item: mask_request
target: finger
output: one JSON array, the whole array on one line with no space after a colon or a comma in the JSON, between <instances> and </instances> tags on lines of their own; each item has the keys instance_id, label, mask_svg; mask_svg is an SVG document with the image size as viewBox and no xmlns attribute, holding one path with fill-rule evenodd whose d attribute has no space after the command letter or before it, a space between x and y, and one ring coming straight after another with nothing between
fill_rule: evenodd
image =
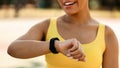
<instances>
[{"instance_id":1,"label":"finger","mask_svg":"<svg viewBox=\"0 0 120 68\"><path fill-rule=\"evenodd\" d=\"M77 55L72 56L74 60L75 59L79 59L83 56L81 54L77 54Z\"/></svg>"},{"instance_id":2,"label":"finger","mask_svg":"<svg viewBox=\"0 0 120 68\"><path fill-rule=\"evenodd\" d=\"M70 50L70 52L72 52L78 49L79 45L78 46L78 41L75 39L73 39L72 42L73 46Z\"/></svg>"},{"instance_id":3,"label":"finger","mask_svg":"<svg viewBox=\"0 0 120 68\"><path fill-rule=\"evenodd\" d=\"M68 57L72 57L71 56L69 53L65 55Z\"/></svg>"},{"instance_id":4,"label":"finger","mask_svg":"<svg viewBox=\"0 0 120 68\"><path fill-rule=\"evenodd\" d=\"M86 62L86 58L85 57L87 56L83 55L79 58L79 62L80 61Z\"/></svg>"},{"instance_id":5,"label":"finger","mask_svg":"<svg viewBox=\"0 0 120 68\"><path fill-rule=\"evenodd\" d=\"M79 43L78 41L79 47L78 45L78 49L73 51L74 52L69 52L71 56L73 56L79 54L84 54L84 52L80 44Z\"/></svg>"},{"instance_id":6,"label":"finger","mask_svg":"<svg viewBox=\"0 0 120 68\"><path fill-rule=\"evenodd\" d=\"M84 57L87 57L83 54L79 54L72 56L69 54L68 58L73 59L77 61L81 61L86 62L86 58Z\"/></svg>"},{"instance_id":7,"label":"finger","mask_svg":"<svg viewBox=\"0 0 120 68\"><path fill-rule=\"evenodd\" d=\"M82 46L80 43L81 42L78 42L79 46L79 49L81 53L85 54Z\"/></svg>"},{"instance_id":8,"label":"finger","mask_svg":"<svg viewBox=\"0 0 120 68\"><path fill-rule=\"evenodd\" d=\"M78 54L79 55L73 56L73 60L74 59L77 61L81 61L85 62L86 61L85 56L86 55L82 55Z\"/></svg>"},{"instance_id":9,"label":"finger","mask_svg":"<svg viewBox=\"0 0 120 68\"><path fill-rule=\"evenodd\" d=\"M73 56L80 54L81 53L78 49L74 51L69 53L72 57Z\"/></svg>"},{"instance_id":10,"label":"finger","mask_svg":"<svg viewBox=\"0 0 120 68\"><path fill-rule=\"evenodd\" d=\"M78 59L82 57L83 56L85 56L85 54L78 50L77 50L73 52L71 52L69 53L69 57L73 57L74 59Z\"/></svg>"}]
</instances>

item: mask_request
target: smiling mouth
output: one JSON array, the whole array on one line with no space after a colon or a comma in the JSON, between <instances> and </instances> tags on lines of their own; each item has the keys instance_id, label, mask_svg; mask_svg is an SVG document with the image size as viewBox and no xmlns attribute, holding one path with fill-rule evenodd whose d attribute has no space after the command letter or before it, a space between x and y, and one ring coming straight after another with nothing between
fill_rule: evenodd
<instances>
[{"instance_id":1,"label":"smiling mouth","mask_svg":"<svg viewBox=\"0 0 120 68\"><path fill-rule=\"evenodd\" d=\"M67 2L63 4L65 5L63 6L68 6L73 5L78 2Z\"/></svg>"}]
</instances>

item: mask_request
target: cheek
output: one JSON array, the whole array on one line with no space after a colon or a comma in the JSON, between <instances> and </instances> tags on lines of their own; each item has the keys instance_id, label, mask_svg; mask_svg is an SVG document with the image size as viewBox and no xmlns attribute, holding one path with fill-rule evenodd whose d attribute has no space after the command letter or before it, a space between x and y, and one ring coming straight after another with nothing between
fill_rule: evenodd
<instances>
[{"instance_id":1,"label":"cheek","mask_svg":"<svg viewBox=\"0 0 120 68\"><path fill-rule=\"evenodd\" d=\"M58 0L58 4L62 7L62 2L63 4L62 0Z\"/></svg>"}]
</instances>

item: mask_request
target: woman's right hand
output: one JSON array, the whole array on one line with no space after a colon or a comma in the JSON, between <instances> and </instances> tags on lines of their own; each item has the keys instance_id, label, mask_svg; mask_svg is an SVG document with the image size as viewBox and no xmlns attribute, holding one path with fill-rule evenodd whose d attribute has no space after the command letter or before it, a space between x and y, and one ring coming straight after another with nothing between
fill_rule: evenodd
<instances>
[{"instance_id":1,"label":"woman's right hand","mask_svg":"<svg viewBox=\"0 0 120 68\"><path fill-rule=\"evenodd\" d=\"M70 40L61 41L63 42L57 41L55 42L55 46L58 52L62 53L63 54L68 57L72 58L78 61L84 61L85 63L85 54L83 50L79 41L75 39L68 39Z\"/></svg>"}]
</instances>

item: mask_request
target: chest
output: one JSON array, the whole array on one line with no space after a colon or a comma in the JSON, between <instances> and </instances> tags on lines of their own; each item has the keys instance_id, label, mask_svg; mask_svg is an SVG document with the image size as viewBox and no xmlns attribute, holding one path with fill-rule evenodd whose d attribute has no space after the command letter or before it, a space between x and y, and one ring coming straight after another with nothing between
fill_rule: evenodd
<instances>
[{"instance_id":1,"label":"chest","mask_svg":"<svg viewBox=\"0 0 120 68\"><path fill-rule=\"evenodd\" d=\"M84 44L89 43L95 40L96 37L98 32L98 26L78 26L66 25L58 24L57 27L58 34L64 39L76 38L78 40L82 43Z\"/></svg>"}]
</instances>

